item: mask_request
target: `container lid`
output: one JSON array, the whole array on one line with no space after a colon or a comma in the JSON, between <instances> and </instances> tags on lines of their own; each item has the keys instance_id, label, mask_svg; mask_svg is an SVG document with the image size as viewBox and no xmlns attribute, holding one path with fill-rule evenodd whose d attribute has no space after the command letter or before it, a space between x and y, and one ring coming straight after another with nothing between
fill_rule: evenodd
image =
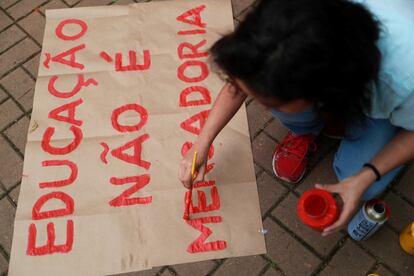
<instances>
[{"instance_id":1,"label":"container lid","mask_svg":"<svg viewBox=\"0 0 414 276\"><path fill-rule=\"evenodd\" d=\"M305 224L313 228L322 229L330 225L337 219L338 215L338 209L336 201L330 193L324 190L318 189L312 189L303 193L298 203L297 209L299 217Z\"/></svg>"}]
</instances>

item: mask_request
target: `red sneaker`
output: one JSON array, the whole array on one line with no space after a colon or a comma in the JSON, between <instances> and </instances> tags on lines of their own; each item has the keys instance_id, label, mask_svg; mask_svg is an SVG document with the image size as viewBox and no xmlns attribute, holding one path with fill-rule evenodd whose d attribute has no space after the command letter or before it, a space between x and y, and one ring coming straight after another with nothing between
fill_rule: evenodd
<instances>
[{"instance_id":1,"label":"red sneaker","mask_svg":"<svg viewBox=\"0 0 414 276\"><path fill-rule=\"evenodd\" d=\"M308 161L307 157L308 153L316 151L316 145L314 142L316 136L311 134L307 135L296 135L291 132L289 132L280 144L277 145L274 152L272 164L273 166L273 170L276 176L281 179L291 183L296 183L301 180L305 173Z\"/></svg>"}]
</instances>

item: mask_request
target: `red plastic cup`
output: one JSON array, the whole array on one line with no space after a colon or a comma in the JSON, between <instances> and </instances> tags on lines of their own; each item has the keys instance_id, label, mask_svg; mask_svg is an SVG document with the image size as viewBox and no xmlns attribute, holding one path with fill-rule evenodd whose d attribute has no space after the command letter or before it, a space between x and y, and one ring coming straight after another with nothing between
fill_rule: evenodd
<instances>
[{"instance_id":1,"label":"red plastic cup","mask_svg":"<svg viewBox=\"0 0 414 276\"><path fill-rule=\"evenodd\" d=\"M321 231L336 221L338 217L338 209L336 201L330 193L324 190L316 189L312 189L303 193L298 202L297 209L298 215L302 222L306 225L318 231Z\"/></svg>"}]
</instances>

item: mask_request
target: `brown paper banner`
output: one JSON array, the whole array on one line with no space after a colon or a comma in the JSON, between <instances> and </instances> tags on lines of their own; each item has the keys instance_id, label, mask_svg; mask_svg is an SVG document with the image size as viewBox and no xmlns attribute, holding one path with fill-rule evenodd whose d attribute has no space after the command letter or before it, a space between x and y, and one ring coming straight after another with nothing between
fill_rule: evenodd
<instances>
[{"instance_id":1,"label":"brown paper banner","mask_svg":"<svg viewBox=\"0 0 414 276\"><path fill-rule=\"evenodd\" d=\"M260 231L262 227L245 107L241 109L216 139L204 185L193 189L193 207L190 222L183 219L186 190L178 180L177 174L183 147L195 140L213 102L224 83L209 67L207 50L220 37L233 29L231 6L230 0L205 0L199 1L168 1L119 6L50 10L46 11L46 27L25 156L24 171L16 217L9 275L106 275L148 269L154 266L191 262L203 260L265 253L264 238Z\"/></svg>"}]
</instances>

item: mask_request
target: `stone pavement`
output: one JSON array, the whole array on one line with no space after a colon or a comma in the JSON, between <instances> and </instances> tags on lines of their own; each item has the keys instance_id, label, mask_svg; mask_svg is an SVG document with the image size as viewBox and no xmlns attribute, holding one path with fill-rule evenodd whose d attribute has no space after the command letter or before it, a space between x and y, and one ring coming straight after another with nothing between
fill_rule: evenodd
<instances>
[{"instance_id":1,"label":"stone pavement","mask_svg":"<svg viewBox=\"0 0 414 276\"><path fill-rule=\"evenodd\" d=\"M404 254L398 245L398 232L414 218L414 166L407 168L395 181L384 197L392 209L391 219L374 237L365 242L354 242L343 231L325 239L303 226L298 220L295 214L297 200L300 194L317 183L335 183L335 177L331 165L337 142L324 138L320 138L318 151L311 159L310 165L311 169L303 181L295 185L290 185L274 178L271 167L271 154L275 145L282 138L286 131L267 111L254 101L247 100L247 107L264 228L268 230L266 237L268 253L266 255L226 259L180 265L160 267L144 272L132 273L127 275L189 275L312 275L364 275L375 272L382 276L391 275L414 275L414 258ZM32 108L33 96L45 19L45 9L100 5L126 4L140 1L130 0L0 0L0 275L7 275L14 218L18 197L28 125ZM249 10L253 0L232 0L236 25Z\"/></svg>"}]
</instances>

